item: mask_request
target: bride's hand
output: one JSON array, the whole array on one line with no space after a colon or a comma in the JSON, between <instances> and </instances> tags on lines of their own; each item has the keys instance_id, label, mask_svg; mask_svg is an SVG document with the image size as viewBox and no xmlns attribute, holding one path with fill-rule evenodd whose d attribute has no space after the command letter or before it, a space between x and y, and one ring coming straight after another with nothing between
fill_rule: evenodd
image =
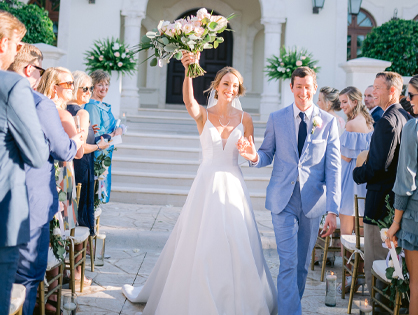
<instances>
[{"instance_id":1,"label":"bride's hand","mask_svg":"<svg viewBox=\"0 0 418 315\"><path fill-rule=\"evenodd\" d=\"M183 56L181 60L182 63L185 69L188 69L188 66L194 63L196 59L196 55L190 52L184 51L183 52ZM197 59L199 62L200 58L200 51L197 55Z\"/></svg>"},{"instance_id":2,"label":"bride's hand","mask_svg":"<svg viewBox=\"0 0 418 315\"><path fill-rule=\"evenodd\" d=\"M257 153L253 140L252 136L249 136L249 139L242 137L237 142L236 146L241 156L250 161L255 162L257 161Z\"/></svg>"}]
</instances>

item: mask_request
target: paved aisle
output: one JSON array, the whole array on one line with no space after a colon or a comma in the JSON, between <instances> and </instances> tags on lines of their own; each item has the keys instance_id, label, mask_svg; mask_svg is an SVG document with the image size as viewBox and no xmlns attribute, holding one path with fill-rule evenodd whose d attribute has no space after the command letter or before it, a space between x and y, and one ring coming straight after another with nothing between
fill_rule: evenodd
<instances>
[{"instance_id":1,"label":"paved aisle","mask_svg":"<svg viewBox=\"0 0 418 315\"><path fill-rule=\"evenodd\" d=\"M78 294L79 308L78 314L100 315L105 314L140 314L144 305L131 303L125 299L121 292L121 286L126 283L138 286L145 282L155 263L177 219L181 208L177 207L148 206L116 203L111 203L102 206L103 212L101 219L101 227L100 232L106 234L106 254L112 257L106 260L104 267L96 267L94 273L90 273L90 266L86 267L88 277L93 278L93 283L91 287L83 292ZM303 302L303 314L346 314L348 299L342 300L337 297L337 307L329 308L324 305L325 283L320 283L320 267L316 266L314 272L309 272L306 290ZM256 211L256 218L263 243L264 253L272 275L275 280L278 273L279 265L269 211ZM339 274L341 280L341 259L339 259L333 269ZM352 314L358 314L358 309L354 306ZM360 293L355 297L358 299L363 298Z\"/></svg>"}]
</instances>

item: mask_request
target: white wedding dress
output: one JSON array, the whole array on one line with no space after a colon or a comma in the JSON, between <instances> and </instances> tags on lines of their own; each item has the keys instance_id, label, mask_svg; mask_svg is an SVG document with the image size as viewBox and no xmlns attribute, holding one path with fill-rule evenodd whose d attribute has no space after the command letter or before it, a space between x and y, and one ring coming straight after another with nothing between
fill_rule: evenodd
<instances>
[{"instance_id":1,"label":"white wedding dress","mask_svg":"<svg viewBox=\"0 0 418 315\"><path fill-rule=\"evenodd\" d=\"M151 274L143 287L123 286L122 292L131 302L146 303L143 315L217 315L260 315L277 314L277 305L276 290L264 257L261 243L249 196L238 161L237 141L243 134L242 121L231 133L224 147L220 134L208 119L200 136L203 159L184 206L172 232Z\"/></svg>"}]
</instances>

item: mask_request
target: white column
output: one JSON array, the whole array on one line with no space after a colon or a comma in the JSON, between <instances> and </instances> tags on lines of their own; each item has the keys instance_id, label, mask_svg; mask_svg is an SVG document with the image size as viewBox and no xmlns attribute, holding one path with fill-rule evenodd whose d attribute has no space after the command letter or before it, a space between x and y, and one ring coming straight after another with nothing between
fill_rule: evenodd
<instances>
[{"instance_id":1,"label":"white column","mask_svg":"<svg viewBox=\"0 0 418 315\"><path fill-rule=\"evenodd\" d=\"M69 43L71 30L71 18L72 18L71 14L72 0L61 0L60 3L58 30L57 47L66 53L69 51L70 45ZM69 67L68 62L68 55L64 53L57 64L64 67Z\"/></svg>"},{"instance_id":2,"label":"white column","mask_svg":"<svg viewBox=\"0 0 418 315\"><path fill-rule=\"evenodd\" d=\"M286 21L282 19L267 18L269 19L262 18L261 22L264 26L265 37L264 40L264 66L267 66L267 59L274 55L278 56L280 53L282 24ZM264 75L263 80L263 91L261 95L260 110L260 120L267 120L270 113L274 111L279 109L280 100L279 91L279 81L274 80L268 81L267 75Z\"/></svg>"},{"instance_id":3,"label":"white column","mask_svg":"<svg viewBox=\"0 0 418 315\"><path fill-rule=\"evenodd\" d=\"M138 109L140 105L140 98L138 86L138 76L136 71L132 76L128 75L125 75L122 80L121 107L121 112L125 112L128 114L136 114ZM125 17L124 30L124 43L132 47L140 43L140 38L141 20L145 17L145 13L136 11L127 10L123 10L121 14Z\"/></svg>"}]
</instances>

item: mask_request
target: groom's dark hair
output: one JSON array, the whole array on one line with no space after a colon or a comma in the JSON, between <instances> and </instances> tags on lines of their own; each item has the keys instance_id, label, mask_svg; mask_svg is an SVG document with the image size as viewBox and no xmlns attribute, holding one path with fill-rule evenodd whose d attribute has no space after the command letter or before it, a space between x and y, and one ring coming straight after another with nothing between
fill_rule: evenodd
<instances>
[{"instance_id":1,"label":"groom's dark hair","mask_svg":"<svg viewBox=\"0 0 418 315\"><path fill-rule=\"evenodd\" d=\"M316 74L314 70L308 67L298 67L297 69L293 71L291 78L291 85L293 86L295 78L296 77L298 77L303 78L307 76L311 76L313 78L313 82L315 86L317 83L316 78Z\"/></svg>"}]
</instances>

